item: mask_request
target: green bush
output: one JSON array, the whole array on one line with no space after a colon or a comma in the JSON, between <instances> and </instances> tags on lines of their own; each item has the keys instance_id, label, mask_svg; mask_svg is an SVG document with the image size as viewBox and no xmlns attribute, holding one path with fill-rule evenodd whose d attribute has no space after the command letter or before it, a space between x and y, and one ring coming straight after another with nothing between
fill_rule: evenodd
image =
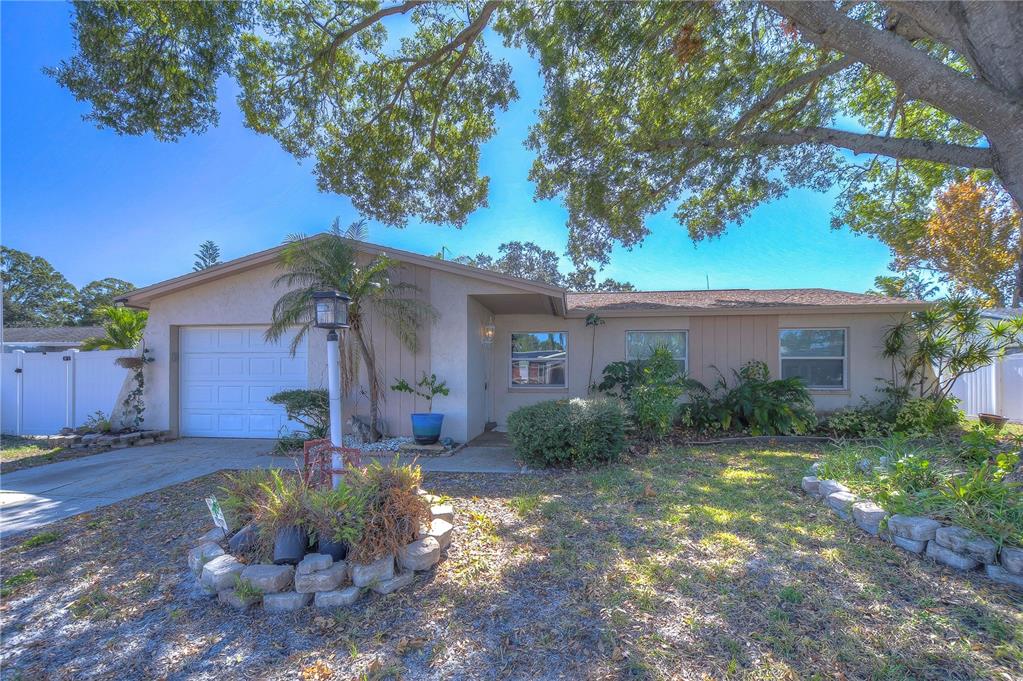
<instances>
[{"instance_id":1,"label":"green bush","mask_svg":"<svg viewBox=\"0 0 1023 681\"><path fill-rule=\"evenodd\" d=\"M700 390L685 408L682 418L696 427L722 430L743 429L755 435L791 434L802 434L815 427L817 422L814 406L808 390L802 380L797 378L770 380L769 369L764 362L751 361L735 372L736 384L730 388L721 374L713 389L697 384Z\"/></svg>"},{"instance_id":2,"label":"green bush","mask_svg":"<svg viewBox=\"0 0 1023 681\"><path fill-rule=\"evenodd\" d=\"M632 420L638 432L645 437L657 438L667 435L670 431L678 410L678 401L689 382L679 371L678 364L666 347L657 347L649 358L640 365L635 379L636 383L627 394L632 413Z\"/></svg>"},{"instance_id":3,"label":"green bush","mask_svg":"<svg viewBox=\"0 0 1023 681\"><path fill-rule=\"evenodd\" d=\"M318 439L326 437L329 430L329 395L327 390L319 389L293 389L281 391L267 398L270 402L284 407L289 420L303 424L310 439Z\"/></svg>"},{"instance_id":4,"label":"green bush","mask_svg":"<svg viewBox=\"0 0 1023 681\"><path fill-rule=\"evenodd\" d=\"M857 408L848 408L837 411L828 416L824 424L825 429L840 437L876 438L885 437L891 434L893 425L890 421L886 420L875 408L868 406Z\"/></svg>"},{"instance_id":5,"label":"green bush","mask_svg":"<svg viewBox=\"0 0 1023 681\"><path fill-rule=\"evenodd\" d=\"M906 400L899 407L895 415L893 427L894 431L912 436L923 437L943 434L960 426L962 419L962 412L958 409L957 402L954 398L942 397L919 397Z\"/></svg>"},{"instance_id":6,"label":"green bush","mask_svg":"<svg viewBox=\"0 0 1023 681\"><path fill-rule=\"evenodd\" d=\"M539 466L588 466L615 460L622 453L625 443L626 411L621 401L603 398L586 400L580 399L546 401L519 408L508 416L508 432L518 454L527 464Z\"/></svg>"}]
</instances>

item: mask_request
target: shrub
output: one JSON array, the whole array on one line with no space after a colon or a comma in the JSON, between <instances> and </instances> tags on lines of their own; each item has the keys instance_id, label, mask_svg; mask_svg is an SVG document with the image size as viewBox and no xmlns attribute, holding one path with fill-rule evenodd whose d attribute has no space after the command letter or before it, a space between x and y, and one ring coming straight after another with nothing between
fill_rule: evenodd
<instances>
[{"instance_id":1,"label":"shrub","mask_svg":"<svg viewBox=\"0 0 1023 681\"><path fill-rule=\"evenodd\" d=\"M621 454L625 444L626 409L619 400L603 398L586 400L580 399L545 401L519 408L508 416L508 432L518 454L526 463L539 466L587 466L615 460Z\"/></svg>"},{"instance_id":2,"label":"shrub","mask_svg":"<svg viewBox=\"0 0 1023 681\"><path fill-rule=\"evenodd\" d=\"M259 483L260 495L257 499L258 507L253 509L254 520L258 523L261 542L267 550L273 543L278 530L289 527L298 526L308 530L312 529L306 503L309 488L301 475L284 475L279 469L269 470L269 479Z\"/></svg>"},{"instance_id":3,"label":"shrub","mask_svg":"<svg viewBox=\"0 0 1023 681\"><path fill-rule=\"evenodd\" d=\"M357 562L370 562L388 555L394 555L398 550L416 539L421 526L430 520L430 505L418 492L422 470L417 466L397 466L397 458L392 466L386 468L376 461L363 469L355 468L349 469L347 481L354 499L365 499L361 531L357 540L351 545L350 554Z\"/></svg>"},{"instance_id":4,"label":"shrub","mask_svg":"<svg viewBox=\"0 0 1023 681\"><path fill-rule=\"evenodd\" d=\"M895 415L893 427L894 431L913 436L926 436L943 434L959 426L963 416L957 405L957 399L945 397L918 397L906 400L899 407Z\"/></svg>"},{"instance_id":5,"label":"shrub","mask_svg":"<svg viewBox=\"0 0 1023 681\"><path fill-rule=\"evenodd\" d=\"M689 381L679 372L678 365L668 349L664 347L657 347L649 358L640 365L636 380L637 384L627 393L632 412L632 420L640 434L649 437L662 437L670 431L678 408L678 401Z\"/></svg>"},{"instance_id":6,"label":"shrub","mask_svg":"<svg viewBox=\"0 0 1023 681\"><path fill-rule=\"evenodd\" d=\"M746 429L754 435L772 434L803 433L816 426L817 421L813 403L805 384L798 378L770 380L768 367L764 362L751 361L735 372L736 384L730 389L721 373L713 390L696 383L700 392L685 409L684 417L696 427L725 430Z\"/></svg>"},{"instance_id":7,"label":"shrub","mask_svg":"<svg viewBox=\"0 0 1023 681\"><path fill-rule=\"evenodd\" d=\"M227 496L220 504L230 527L237 529L252 521L263 504L264 484L271 482L272 477L270 471L265 469L253 469L233 472L225 474L225 483L219 488Z\"/></svg>"},{"instance_id":8,"label":"shrub","mask_svg":"<svg viewBox=\"0 0 1023 681\"><path fill-rule=\"evenodd\" d=\"M327 390L319 389L293 389L278 392L267 398L270 403L284 406L288 419L303 424L310 439L318 439L326 437L329 430L329 396Z\"/></svg>"},{"instance_id":9,"label":"shrub","mask_svg":"<svg viewBox=\"0 0 1023 681\"><path fill-rule=\"evenodd\" d=\"M618 361L610 363L604 367L601 382L594 387L596 391L615 398L628 399L629 394L634 387L639 384L639 379L642 366L642 362L637 360L631 361Z\"/></svg>"},{"instance_id":10,"label":"shrub","mask_svg":"<svg viewBox=\"0 0 1023 681\"><path fill-rule=\"evenodd\" d=\"M324 490L310 490L307 501L307 507L315 538L325 537L330 541L347 543L350 547L356 544L362 536L365 522L366 509L378 490L367 485L354 486L346 480L342 480L338 487Z\"/></svg>"},{"instance_id":11,"label":"shrub","mask_svg":"<svg viewBox=\"0 0 1023 681\"><path fill-rule=\"evenodd\" d=\"M827 430L838 436L846 437L877 438L888 436L892 431L893 424L884 418L877 409L869 406L857 408L847 408L835 412L826 419L824 426Z\"/></svg>"}]
</instances>

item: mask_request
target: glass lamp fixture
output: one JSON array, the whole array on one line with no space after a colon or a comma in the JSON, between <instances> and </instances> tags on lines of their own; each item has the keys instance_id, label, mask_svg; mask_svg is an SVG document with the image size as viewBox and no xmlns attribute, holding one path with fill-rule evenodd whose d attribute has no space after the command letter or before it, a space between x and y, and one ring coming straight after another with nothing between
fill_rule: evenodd
<instances>
[{"instance_id":1,"label":"glass lamp fixture","mask_svg":"<svg viewBox=\"0 0 1023 681\"><path fill-rule=\"evenodd\" d=\"M336 291L317 291L312 294L315 306L315 327L334 330L348 327L348 306L350 302L350 297Z\"/></svg>"}]
</instances>

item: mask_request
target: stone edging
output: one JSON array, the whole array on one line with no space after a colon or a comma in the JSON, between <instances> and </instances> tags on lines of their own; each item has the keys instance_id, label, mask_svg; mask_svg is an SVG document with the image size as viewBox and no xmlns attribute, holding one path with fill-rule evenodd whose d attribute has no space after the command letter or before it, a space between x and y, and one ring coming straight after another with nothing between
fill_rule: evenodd
<instances>
[{"instance_id":1,"label":"stone edging","mask_svg":"<svg viewBox=\"0 0 1023 681\"><path fill-rule=\"evenodd\" d=\"M170 431L160 430L144 430L126 433L110 434L102 433L46 435L42 436L35 435L19 436L44 446L53 448L60 447L77 450L84 449L117 449L135 446L142 446L175 439L171 435Z\"/></svg>"},{"instance_id":2,"label":"stone edging","mask_svg":"<svg viewBox=\"0 0 1023 681\"><path fill-rule=\"evenodd\" d=\"M266 612L292 612L312 604L319 608L335 608L353 604L369 589L381 594L391 593L414 583L416 572L432 570L452 541L454 509L449 505L440 505L437 496L421 493L431 504L431 527L394 556L386 556L370 564L359 564L349 561L334 561L330 554L308 553L297 565L245 564L224 550L225 543L233 551L254 530L248 526L239 530L228 543L222 529L215 528L199 538L188 554L189 568L198 581L199 588L208 596L216 596L220 602L243 611L260 602ZM241 582L253 588L246 593L239 593L237 588Z\"/></svg>"},{"instance_id":3,"label":"stone edging","mask_svg":"<svg viewBox=\"0 0 1023 681\"><path fill-rule=\"evenodd\" d=\"M802 478L801 487L810 496L822 500L841 519L852 522L864 532L893 543L904 550L917 555L924 554L936 561L961 571L975 570L982 567L987 576L994 581L1023 589L1023 548L998 547L993 541L966 528L942 523L934 519L896 514L892 516L874 502L859 498L838 481L818 479L814 474ZM817 463L811 471L816 473Z\"/></svg>"}]
</instances>

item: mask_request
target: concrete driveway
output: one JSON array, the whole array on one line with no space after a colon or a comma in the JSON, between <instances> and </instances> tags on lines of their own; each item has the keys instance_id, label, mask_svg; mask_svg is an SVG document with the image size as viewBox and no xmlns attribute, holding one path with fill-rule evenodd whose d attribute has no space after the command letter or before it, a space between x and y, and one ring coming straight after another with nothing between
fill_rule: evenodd
<instances>
[{"instance_id":1,"label":"concrete driveway","mask_svg":"<svg viewBox=\"0 0 1023 681\"><path fill-rule=\"evenodd\" d=\"M122 449L13 472L0 476L0 531L3 535L34 529L51 522L222 470L268 467L291 468L296 464L291 458L270 456L274 440L186 438L156 445ZM516 473L522 471L510 449L498 447L467 447L450 457L423 458L418 461L424 471ZM384 455L382 461L390 461L392 455Z\"/></svg>"}]
</instances>

